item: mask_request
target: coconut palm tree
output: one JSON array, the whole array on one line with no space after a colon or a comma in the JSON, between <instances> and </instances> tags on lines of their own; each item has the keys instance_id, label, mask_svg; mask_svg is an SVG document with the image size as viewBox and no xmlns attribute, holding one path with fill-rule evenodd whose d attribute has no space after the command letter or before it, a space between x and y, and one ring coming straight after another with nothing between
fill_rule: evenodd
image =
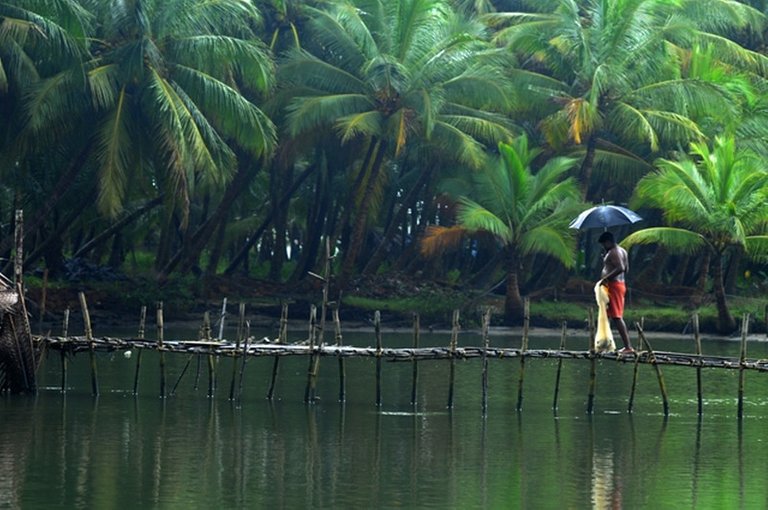
<instances>
[{"instance_id":1,"label":"coconut palm tree","mask_svg":"<svg viewBox=\"0 0 768 510\"><path fill-rule=\"evenodd\" d=\"M715 44L728 60L744 62L765 61L762 57L708 31L718 26L714 21L699 27L693 19L701 9L688 8L691 1L672 8L670 2L655 0L555 0L541 3L540 12L504 12L488 14L485 19L493 26L501 27L495 35L496 41L507 46L522 62L521 68L510 69L511 76L517 85L530 91L530 105L536 106L542 118L540 126L550 145L561 149L573 144L584 151L579 175L585 191L589 192L593 168L597 161L609 168L619 165L646 173L645 155L657 153L662 148L705 138L699 121L714 117L727 118L737 113L727 89L719 83L685 76L682 69L694 44ZM755 9L730 7L736 11L747 11L755 16L729 16L717 7L727 2L712 0L710 15L728 27L745 27L748 22L762 19Z\"/></svg>"},{"instance_id":2,"label":"coconut palm tree","mask_svg":"<svg viewBox=\"0 0 768 510\"><path fill-rule=\"evenodd\" d=\"M487 233L495 237L504 252L507 275L505 309L505 318L511 322L521 317L523 303L520 292L520 272L522 261L535 255L551 256L570 268L574 264L575 238L567 225L580 207L580 191L574 179L565 175L577 164L577 159L562 157L551 158L537 171L532 171L531 164L542 151L529 147L527 137L521 136L511 143L499 145L500 156L468 176L469 182L447 182L447 188L468 190L467 194L459 195L455 226L437 226L429 228L421 244L422 253L429 256L456 245L468 234Z\"/></svg>"},{"instance_id":3,"label":"coconut palm tree","mask_svg":"<svg viewBox=\"0 0 768 510\"><path fill-rule=\"evenodd\" d=\"M88 57L82 65L66 68L41 81L31 92L26 106L29 137L42 137L53 144L65 144L73 131L78 140L86 140L86 161L96 169L99 188L98 204L101 211L111 217L119 213L130 187L149 189L160 185L170 201L186 218L191 190L196 186L211 184L221 186L235 173L236 159L232 146L237 145L257 157L271 150L275 135L271 122L252 101L269 89L273 81L273 67L268 53L255 36L252 27L260 18L251 3L234 0L207 2L200 0L118 0L110 1L84 0L80 3L95 16Z\"/></svg>"},{"instance_id":4,"label":"coconut palm tree","mask_svg":"<svg viewBox=\"0 0 768 510\"><path fill-rule=\"evenodd\" d=\"M682 254L709 253L713 267L713 290L718 313L718 330L724 333L731 332L736 325L728 307L724 284L723 262L726 255L740 252L756 261L768 261L768 173L763 162L751 151L738 146L732 137L716 137L711 149L706 143L692 143L689 156L682 156L677 160L660 159L656 164L657 170L640 181L636 191L635 204L657 208L663 211L667 226L649 228L633 233L622 242L626 246L655 243L661 244L671 251Z\"/></svg>"},{"instance_id":5,"label":"coconut palm tree","mask_svg":"<svg viewBox=\"0 0 768 510\"><path fill-rule=\"evenodd\" d=\"M360 253L371 214L380 202L388 163L415 144L426 144L469 167L478 167L484 162L486 149L512 137L509 121L499 113L510 109L510 96L494 56L483 39L483 26L468 22L453 12L447 0L356 0L330 3L325 9L308 9L310 21L306 27L307 37L303 50L292 51L282 65L280 75L290 85L287 121L290 134L296 136L315 131L334 130L339 139L350 147L361 145L360 166L350 177L353 208L351 233L344 258L342 274L349 277Z\"/></svg>"}]
</instances>

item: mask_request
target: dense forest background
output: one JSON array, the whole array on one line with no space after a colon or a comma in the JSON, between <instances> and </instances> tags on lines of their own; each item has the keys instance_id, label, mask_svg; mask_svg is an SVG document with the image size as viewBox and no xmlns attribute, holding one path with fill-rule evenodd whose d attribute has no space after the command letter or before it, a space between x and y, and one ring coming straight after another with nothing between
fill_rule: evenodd
<instances>
[{"instance_id":1,"label":"dense forest background","mask_svg":"<svg viewBox=\"0 0 768 510\"><path fill-rule=\"evenodd\" d=\"M596 202L629 204L646 218L626 243L632 247L632 298L636 304L709 309L721 332L735 327L731 305L756 310L768 287L768 109L767 2L760 0L335 0L0 0L0 253L7 273L12 251L15 209L25 210L25 263L34 287L45 273L53 287L69 288L85 281L111 282L123 299L229 292L277 296L302 294L316 288L327 246L334 257L335 286L351 304L408 308L477 305L479 299L503 294L506 320L519 319L524 294L550 304L551 316L563 314L568 300L589 299L599 262L596 233L568 230L568 220ZM620 240L633 230L617 229Z\"/></svg>"}]
</instances>

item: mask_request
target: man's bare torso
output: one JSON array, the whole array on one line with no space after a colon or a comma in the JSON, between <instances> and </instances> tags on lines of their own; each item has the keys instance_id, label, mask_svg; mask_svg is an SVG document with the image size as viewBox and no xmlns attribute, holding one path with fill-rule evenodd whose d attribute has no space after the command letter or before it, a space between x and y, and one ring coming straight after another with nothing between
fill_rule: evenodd
<instances>
[{"instance_id":1,"label":"man's bare torso","mask_svg":"<svg viewBox=\"0 0 768 510\"><path fill-rule=\"evenodd\" d=\"M623 267L624 270L610 280L624 282L625 280L625 274L629 269L627 251L618 245L616 245L608 251L604 258L604 263L601 276L604 277L612 273L615 269Z\"/></svg>"}]
</instances>

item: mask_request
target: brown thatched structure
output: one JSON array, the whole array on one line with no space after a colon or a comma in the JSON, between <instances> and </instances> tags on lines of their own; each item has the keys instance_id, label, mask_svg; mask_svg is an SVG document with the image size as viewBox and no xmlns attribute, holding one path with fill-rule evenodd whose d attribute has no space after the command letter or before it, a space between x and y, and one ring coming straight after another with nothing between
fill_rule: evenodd
<instances>
[{"instance_id":1,"label":"brown thatched structure","mask_svg":"<svg viewBox=\"0 0 768 510\"><path fill-rule=\"evenodd\" d=\"M9 391L13 393L35 392L36 388L35 371L36 366L35 357L28 321L25 312L25 308L19 297L18 293L3 285L4 288L0 288L0 391Z\"/></svg>"}]
</instances>

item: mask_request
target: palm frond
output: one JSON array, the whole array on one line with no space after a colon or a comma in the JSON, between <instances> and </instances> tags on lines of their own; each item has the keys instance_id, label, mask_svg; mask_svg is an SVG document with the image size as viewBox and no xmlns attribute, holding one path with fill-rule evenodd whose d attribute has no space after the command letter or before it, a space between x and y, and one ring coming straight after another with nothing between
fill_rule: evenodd
<instances>
[{"instance_id":1,"label":"palm frond","mask_svg":"<svg viewBox=\"0 0 768 510\"><path fill-rule=\"evenodd\" d=\"M422 256L430 258L460 246L466 237L468 230L461 226L453 226L449 227L439 226L428 226L425 231L419 245Z\"/></svg>"},{"instance_id":2,"label":"palm frond","mask_svg":"<svg viewBox=\"0 0 768 510\"><path fill-rule=\"evenodd\" d=\"M683 255L693 255L710 245L705 237L695 232L685 229L669 227L654 227L640 230L631 234L622 241L622 246L628 249L636 245L659 244L667 248L671 252Z\"/></svg>"}]
</instances>

